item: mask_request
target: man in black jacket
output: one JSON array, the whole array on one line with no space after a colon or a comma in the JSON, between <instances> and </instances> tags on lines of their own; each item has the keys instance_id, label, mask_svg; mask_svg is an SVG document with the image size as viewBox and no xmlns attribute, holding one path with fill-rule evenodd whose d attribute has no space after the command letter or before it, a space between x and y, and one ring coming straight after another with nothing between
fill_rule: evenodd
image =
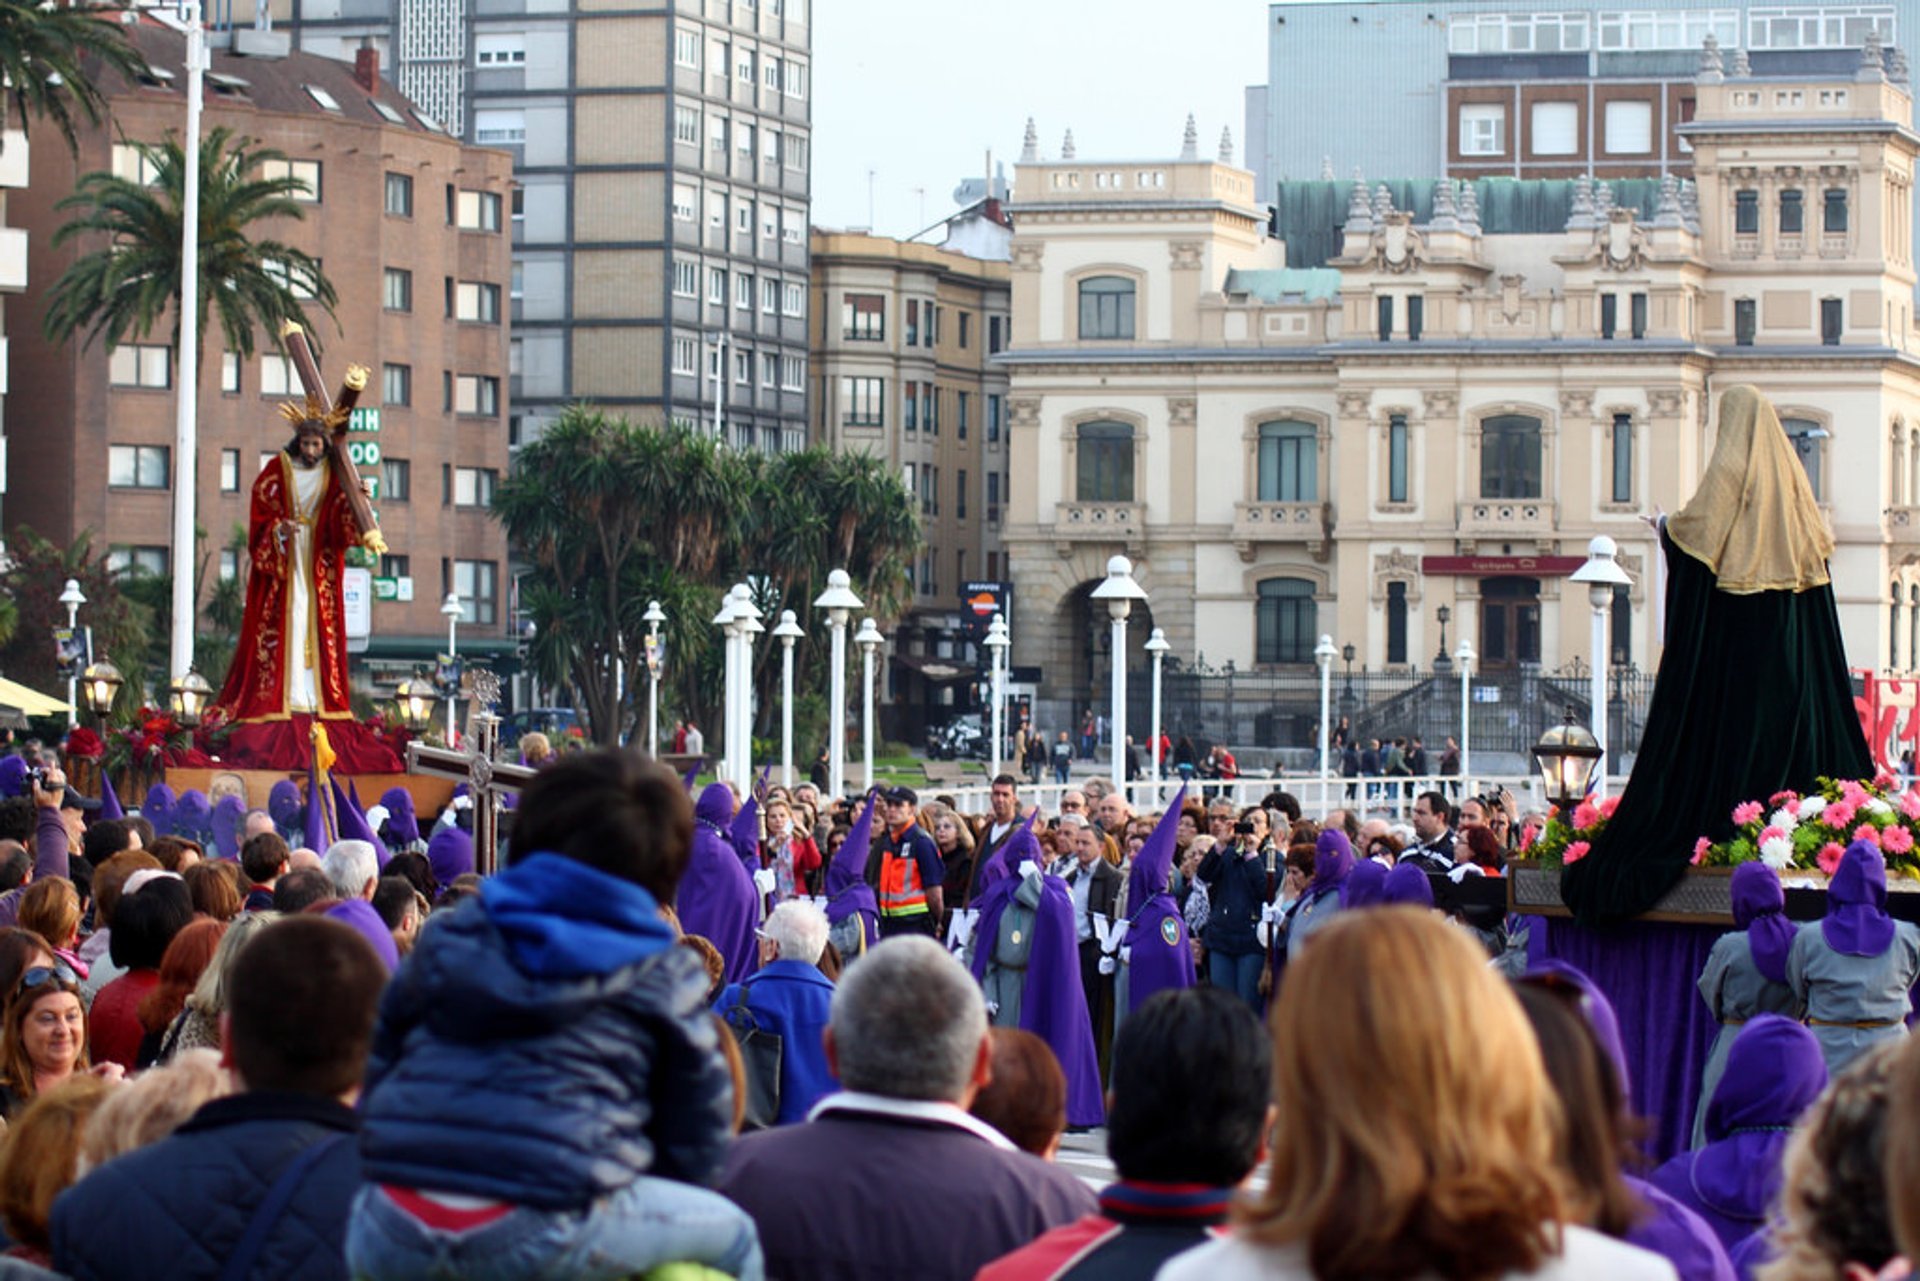
<instances>
[{"instance_id":1,"label":"man in black jacket","mask_svg":"<svg viewBox=\"0 0 1920 1281\"><path fill-rule=\"evenodd\" d=\"M355 1102L386 969L369 944L349 927L325 918L304 916L270 925L248 944L230 982L223 1051L243 1090L205 1105L172 1136L96 1169L56 1201L51 1224L53 1267L78 1281L163 1275L175 1279L259 1278L277 1281L333 1281L347 1277L343 1241L350 1203L361 1182Z\"/></svg>"}]
</instances>

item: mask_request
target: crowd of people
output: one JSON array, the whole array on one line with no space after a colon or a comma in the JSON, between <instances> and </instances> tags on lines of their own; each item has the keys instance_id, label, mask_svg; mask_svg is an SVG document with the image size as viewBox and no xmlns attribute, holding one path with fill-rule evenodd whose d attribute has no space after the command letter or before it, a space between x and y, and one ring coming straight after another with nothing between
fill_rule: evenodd
<instances>
[{"instance_id":1,"label":"crowd of people","mask_svg":"<svg viewBox=\"0 0 1920 1281\"><path fill-rule=\"evenodd\" d=\"M1709 1058L1692 1148L1655 1167L1642 1149L1619 1026L1602 990L1565 963L1530 961L1525 925L1507 918L1498 880L1527 817L1506 797L1417 796L1406 829L1355 806L1311 817L1284 791L1242 808L1180 788L1159 813L1135 813L1124 793L1091 783L1044 814L1003 774L980 815L903 787L828 799L816 787L701 790L634 752L555 756L517 797L498 875L474 876L469 807L454 802L424 831L403 788L383 796L367 839L306 849L297 791L260 808L155 790L136 816L109 818L69 787L54 754L0 759L0 1213L7 1277L406 1278L1192 1278L1844 1278L1901 1276L1920 1230L1920 1054L1905 1042L1920 930L1887 915L1884 861L1868 842L1845 851L1821 922L1789 922L1776 874L1750 863L1732 881L1737 929L1716 944L1698 989L1722 1030ZM1117 1180L1097 1191L1054 1159L1068 1129L1102 1127Z\"/></svg>"}]
</instances>

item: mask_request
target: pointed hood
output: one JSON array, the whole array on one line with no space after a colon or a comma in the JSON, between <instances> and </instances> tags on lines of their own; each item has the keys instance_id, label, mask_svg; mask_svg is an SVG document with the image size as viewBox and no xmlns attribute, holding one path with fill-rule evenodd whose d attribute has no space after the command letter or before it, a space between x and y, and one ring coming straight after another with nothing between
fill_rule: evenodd
<instances>
[{"instance_id":1,"label":"pointed hood","mask_svg":"<svg viewBox=\"0 0 1920 1281\"><path fill-rule=\"evenodd\" d=\"M1734 870L1730 882L1732 913L1736 926L1746 931L1751 955L1756 967L1764 977L1775 983L1786 983L1787 956L1798 928L1785 915L1784 892L1776 871L1762 861L1739 864Z\"/></svg>"},{"instance_id":2,"label":"pointed hood","mask_svg":"<svg viewBox=\"0 0 1920 1281\"><path fill-rule=\"evenodd\" d=\"M1029 859L1039 863L1041 851L1033 829L1039 814L1039 807L1035 806L1024 821L1020 823L975 875L974 897L978 900L991 885L1001 880L1018 875L1018 869L1022 862Z\"/></svg>"},{"instance_id":3,"label":"pointed hood","mask_svg":"<svg viewBox=\"0 0 1920 1281\"><path fill-rule=\"evenodd\" d=\"M341 788L337 778L329 778L329 784L333 798L339 838L363 840L373 846L381 866L384 867L388 852L349 792Z\"/></svg>"},{"instance_id":4,"label":"pointed hood","mask_svg":"<svg viewBox=\"0 0 1920 1281\"><path fill-rule=\"evenodd\" d=\"M1320 833L1316 841L1315 875L1306 892L1309 896L1318 897L1341 887L1352 871L1355 862L1350 841L1343 831L1331 829Z\"/></svg>"},{"instance_id":5,"label":"pointed hood","mask_svg":"<svg viewBox=\"0 0 1920 1281\"><path fill-rule=\"evenodd\" d=\"M215 856L223 859L234 860L239 857L239 834L244 823L245 805L240 796L226 795L213 805L211 819Z\"/></svg>"},{"instance_id":6,"label":"pointed hood","mask_svg":"<svg viewBox=\"0 0 1920 1281\"><path fill-rule=\"evenodd\" d=\"M1884 857L1878 847L1867 841L1856 841L1847 848L1829 885L1827 911L1821 927L1826 942L1838 953L1871 958L1885 954L1895 934L1895 924L1885 909L1887 892Z\"/></svg>"},{"instance_id":7,"label":"pointed hood","mask_svg":"<svg viewBox=\"0 0 1920 1281\"><path fill-rule=\"evenodd\" d=\"M1178 822L1188 786L1183 783L1134 859L1128 882L1128 903L1137 909L1155 895L1166 891L1173 866Z\"/></svg>"},{"instance_id":8,"label":"pointed hood","mask_svg":"<svg viewBox=\"0 0 1920 1281\"><path fill-rule=\"evenodd\" d=\"M1725 1219L1759 1228L1764 1222L1766 1208L1776 1202L1783 1178L1782 1157L1794 1126L1827 1085L1828 1073L1820 1044L1811 1031L1791 1019L1763 1013L1748 1021L1730 1047L1725 1071L1709 1103L1705 1119L1706 1145L1678 1160L1689 1161L1687 1186L1702 1207Z\"/></svg>"},{"instance_id":9,"label":"pointed hood","mask_svg":"<svg viewBox=\"0 0 1920 1281\"><path fill-rule=\"evenodd\" d=\"M28 790L27 777L31 767L24 757L16 755L10 755L0 759L0 798L11 798L26 795Z\"/></svg>"},{"instance_id":10,"label":"pointed hood","mask_svg":"<svg viewBox=\"0 0 1920 1281\"><path fill-rule=\"evenodd\" d=\"M1389 873L1387 868L1371 859L1358 861L1341 887L1341 905L1344 909L1384 905L1384 892Z\"/></svg>"},{"instance_id":11,"label":"pointed hood","mask_svg":"<svg viewBox=\"0 0 1920 1281\"><path fill-rule=\"evenodd\" d=\"M456 826L438 829L428 845L427 855L434 882L443 889L459 876L475 871L475 854L471 835Z\"/></svg>"},{"instance_id":12,"label":"pointed hood","mask_svg":"<svg viewBox=\"0 0 1920 1281\"><path fill-rule=\"evenodd\" d=\"M151 825L156 836L172 834L172 818L177 799L173 789L163 782L150 787L141 806L140 813Z\"/></svg>"},{"instance_id":13,"label":"pointed hood","mask_svg":"<svg viewBox=\"0 0 1920 1281\"><path fill-rule=\"evenodd\" d=\"M415 805L412 795L405 787L397 786L383 791L379 802L388 812L385 826L397 849L410 848L421 839Z\"/></svg>"},{"instance_id":14,"label":"pointed hood","mask_svg":"<svg viewBox=\"0 0 1920 1281\"><path fill-rule=\"evenodd\" d=\"M704 762L704 757L696 759L690 764L682 777L683 785L690 794L693 792L701 766Z\"/></svg>"},{"instance_id":15,"label":"pointed hood","mask_svg":"<svg viewBox=\"0 0 1920 1281\"><path fill-rule=\"evenodd\" d=\"M867 863L871 850L874 815L877 804L877 790L870 790L863 807L840 850L835 855L825 877L825 891L830 898L857 884L864 884Z\"/></svg>"},{"instance_id":16,"label":"pointed hood","mask_svg":"<svg viewBox=\"0 0 1920 1281\"><path fill-rule=\"evenodd\" d=\"M126 817L125 811L115 789L109 772L104 769L101 771L102 805L98 815L99 819L116 820Z\"/></svg>"},{"instance_id":17,"label":"pointed hood","mask_svg":"<svg viewBox=\"0 0 1920 1281\"><path fill-rule=\"evenodd\" d=\"M1403 905L1432 909L1435 902L1431 881L1427 873L1415 864L1402 863L1394 867L1387 875L1382 887L1380 901L1382 905Z\"/></svg>"},{"instance_id":18,"label":"pointed hood","mask_svg":"<svg viewBox=\"0 0 1920 1281\"><path fill-rule=\"evenodd\" d=\"M713 827L724 835L728 832L735 814L733 791L723 782L713 782L702 790L695 805L695 820Z\"/></svg>"},{"instance_id":19,"label":"pointed hood","mask_svg":"<svg viewBox=\"0 0 1920 1281\"><path fill-rule=\"evenodd\" d=\"M269 793L268 812L271 819L284 832L291 832L304 826L304 804L298 787L293 781L284 779L274 783Z\"/></svg>"},{"instance_id":20,"label":"pointed hood","mask_svg":"<svg viewBox=\"0 0 1920 1281\"><path fill-rule=\"evenodd\" d=\"M198 843L204 849L213 842L212 810L206 795L198 789L190 789L181 793L172 810L169 825L171 834Z\"/></svg>"}]
</instances>

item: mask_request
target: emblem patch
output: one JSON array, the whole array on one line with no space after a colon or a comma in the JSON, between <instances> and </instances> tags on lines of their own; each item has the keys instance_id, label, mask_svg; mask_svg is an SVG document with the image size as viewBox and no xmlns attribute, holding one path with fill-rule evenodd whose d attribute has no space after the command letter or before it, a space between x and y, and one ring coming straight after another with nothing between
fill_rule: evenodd
<instances>
[{"instance_id":1,"label":"emblem patch","mask_svg":"<svg viewBox=\"0 0 1920 1281\"><path fill-rule=\"evenodd\" d=\"M1178 946L1179 938L1178 923L1172 916L1163 918L1160 928L1161 935L1165 943L1170 946Z\"/></svg>"}]
</instances>

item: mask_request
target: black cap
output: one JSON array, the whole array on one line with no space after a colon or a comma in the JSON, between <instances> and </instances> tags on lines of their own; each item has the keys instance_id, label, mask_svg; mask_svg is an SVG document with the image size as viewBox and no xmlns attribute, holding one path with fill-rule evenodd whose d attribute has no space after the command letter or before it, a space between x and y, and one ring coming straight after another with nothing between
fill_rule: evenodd
<instances>
[{"instance_id":1,"label":"black cap","mask_svg":"<svg viewBox=\"0 0 1920 1281\"><path fill-rule=\"evenodd\" d=\"M97 811L102 808L102 800L86 797L69 786L65 789L59 808L78 810L88 812Z\"/></svg>"},{"instance_id":2,"label":"black cap","mask_svg":"<svg viewBox=\"0 0 1920 1281\"><path fill-rule=\"evenodd\" d=\"M883 794L886 800L896 803L903 803L917 807L918 803L917 792L910 787L903 785L898 785L886 790Z\"/></svg>"}]
</instances>

